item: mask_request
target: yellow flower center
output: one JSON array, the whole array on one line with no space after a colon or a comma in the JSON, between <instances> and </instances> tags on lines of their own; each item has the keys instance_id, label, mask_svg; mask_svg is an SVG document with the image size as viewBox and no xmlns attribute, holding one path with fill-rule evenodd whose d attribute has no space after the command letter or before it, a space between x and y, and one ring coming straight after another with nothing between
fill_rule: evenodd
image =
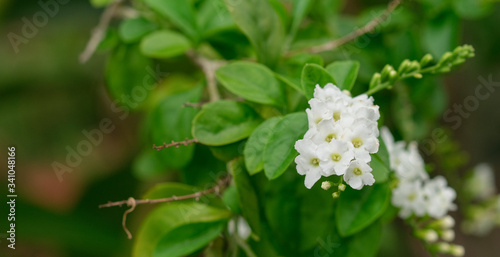
<instances>
[{"instance_id":1,"label":"yellow flower center","mask_svg":"<svg viewBox=\"0 0 500 257\"><path fill-rule=\"evenodd\" d=\"M353 173L357 176L358 176L362 175L362 171L359 167L355 167L357 168L354 168Z\"/></svg>"},{"instance_id":2,"label":"yellow flower center","mask_svg":"<svg viewBox=\"0 0 500 257\"><path fill-rule=\"evenodd\" d=\"M331 156L331 159L336 162L340 161L342 158L342 156L341 155L337 153L333 153Z\"/></svg>"},{"instance_id":3,"label":"yellow flower center","mask_svg":"<svg viewBox=\"0 0 500 257\"><path fill-rule=\"evenodd\" d=\"M336 121L340 120L341 116L341 113L340 112L337 112L333 113L333 119Z\"/></svg>"},{"instance_id":4,"label":"yellow flower center","mask_svg":"<svg viewBox=\"0 0 500 257\"><path fill-rule=\"evenodd\" d=\"M355 138L352 140L352 144L353 144L355 148L358 148L362 146L363 144L363 142L361 138Z\"/></svg>"},{"instance_id":5,"label":"yellow flower center","mask_svg":"<svg viewBox=\"0 0 500 257\"><path fill-rule=\"evenodd\" d=\"M325 139L326 142L331 142L333 138L334 139L337 139L337 135L334 133L327 135Z\"/></svg>"},{"instance_id":6,"label":"yellow flower center","mask_svg":"<svg viewBox=\"0 0 500 257\"><path fill-rule=\"evenodd\" d=\"M312 158L311 160L311 164L314 166L318 166L320 161L318 158Z\"/></svg>"}]
</instances>

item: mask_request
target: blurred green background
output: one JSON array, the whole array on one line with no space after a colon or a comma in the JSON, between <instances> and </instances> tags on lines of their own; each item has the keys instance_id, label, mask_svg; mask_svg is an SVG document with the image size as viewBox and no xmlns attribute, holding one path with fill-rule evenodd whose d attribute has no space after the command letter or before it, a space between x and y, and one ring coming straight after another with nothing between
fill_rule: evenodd
<instances>
[{"instance_id":1,"label":"blurred green background","mask_svg":"<svg viewBox=\"0 0 500 257\"><path fill-rule=\"evenodd\" d=\"M140 180L133 175L132 166L135 157L141 150L139 139L140 123L143 118L139 112L122 120L112 109L112 103L104 84L106 55L98 52L85 64L79 63L78 58L90 36L90 32L98 22L102 9L94 9L87 0L70 0L66 5L60 5L60 10L25 43L20 44L17 54L8 38L9 33L21 34L26 19L31 20L34 14L43 10L36 1L1 0L0 5L0 29L2 37L0 44L0 141L2 155L6 156L6 146L15 146L17 157L17 177L16 250L12 251L6 247L7 208L2 204L0 215L0 256L72 256L130 256L132 241L127 240L121 226L122 208L97 209L97 205L110 201L126 199L130 196L138 197L158 181L170 180L168 176L153 180ZM448 97L446 108L453 108L453 103L462 104L467 96L474 94L480 76L500 83L500 5L489 3L484 9L458 8L451 12L457 22L447 23L446 16L436 18L435 29L439 31L439 26L452 26L451 35L441 33L431 34L429 40L435 42L453 37L449 50L462 43L474 45L477 56L443 79ZM479 162L490 162L496 170L500 170L500 92L495 91L469 116L457 130L452 130L453 137L468 154L469 162L467 169ZM82 131L96 129L103 118L110 118L116 127L112 133L105 134L102 143L94 147L81 163L59 181L52 166L53 162L64 163L69 147L74 149L85 137ZM385 62L396 65L402 60L394 56L417 58L416 54L406 52L407 46L415 43L413 38L393 33L389 38L382 33L372 37L372 46L362 50L364 55L376 55L384 62L375 70L380 70ZM500 230L496 229L485 238L457 234L457 242L464 245L467 251L466 256L496 256L500 250ZM387 241L380 255L403 253L407 256L427 256L424 249L407 232L402 224L400 230L388 230L388 238L401 236L409 241L408 245L398 246ZM384 1L351 1L342 8L342 13L354 15L375 4L384 4ZM134 233L149 208L141 207L129 216L129 229ZM6 191L6 158L1 157L0 199L4 202ZM369 52L371 48L376 50L382 47L397 54L385 60L382 52ZM413 30L424 29L418 26L408 26ZM445 127L451 124L441 121ZM348 32L354 28L343 28ZM356 57L356 51L350 55Z\"/></svg>"}]
</instances>

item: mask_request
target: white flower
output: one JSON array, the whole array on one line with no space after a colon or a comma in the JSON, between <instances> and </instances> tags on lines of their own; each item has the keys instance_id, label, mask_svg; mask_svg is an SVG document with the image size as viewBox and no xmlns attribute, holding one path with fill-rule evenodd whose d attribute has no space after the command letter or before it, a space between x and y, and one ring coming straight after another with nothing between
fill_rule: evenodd
<instances>
[{"instance_id":1,"label":"white flower","mask_svg":"<svg viewBox=\"0 0 500 257\"><path fill-rule=\"evenodd\" d=\"M295 147L299 153L295 160L298 173L306 176L305 181L306 188L311 188L322 176L343 175L346 181L351 187L359 189L366 185L372 185L374 180L369 163L371 159L370 154L377 152L379 147L378 137L379 133L377 121L380 117L379 108L373 104L373 98L363 95L352 98L349 92L343 92L333 84L329 83L322 88L317 84L314 93L314 97L309 102L310 108L306 110L310 129L305 134L303 140L297 141ZM350 174L346 174L347 168L357 166L357 169L352 168Z\"/></svg>"},{"instance_id":2,"label":"white flower","mask_svg":"<svg viewBox=\"0 0 500 257\"><path fill-rule=\"evenodd\" d=\"M475 166L473 170L472 176L466 180L464 187L465 191L473 198L480 200L485 199L494 195L496 190L495 183L495 178L493 170L491 166L485 163L482 163Z\"/></svg>"},{"instance_id":3,"label":"white flower","mask_svg":"<svg viewBox=\"0 0 500 257\"><path fill-rule=\"evenodd\" d=\"M428 174L425 169L425 164L421 156L418 151L418 146L416 142L411 142L409 145L408 150L400 152L396 162L400 162L395 168L396 173L400 179L412 180L419 179L423 180L428 179Z\"/></svg>"},{"instance_id":4,"label":"white flower","mask_svg":"<svg viewBox=\"0 0 500 257\"><path fill-rule=\"evenodd\" d=\"M374 134L372 124L368 120L364 119L358 119L353 125L352 129L347 131L345 137L353 146L356 160L359 160L365 162L370 162L371 158L370 153L376 153L379 147L379 143L377 138Z\"/></svg>"},{"instance_id":5,"label":"white flower","mask_svg":"<svg viewBox=\"0 0 500 257\"><path fill-rule=\"evenodd\" d=\"M228 227L227 227L229 234L234 234L236 231L238 234L238 236L244 240L248 239L251 234L251 229L249 225L243 217L237 217L236 220L232 219L228 222Z\"/></svg>"},{"instance_id":6,"label":"white flower","mask_svg":"<svg viewBox=\"0 0 500 257\"><path fill-rule=\"evenodd\" d=\"M365 185L373 185L375 180L371 172L372 170L370 166L366 163L355 160L351 162L351 163L346 172L344 176L344 180L353 188L359 190Z\"/></svg>"},{"instance_id":7,"label":"white flower","mask_svg":"<svg viewBox=\"0 0 500 257\"><path fill-rule=\"evenodd\" d=\"M354 150L351 144L344 141L337 140L333 140L328 143L324 143L318 147L317 153L320 160L320 166L325 174L330 175L336 174L337 175L343 175L348 167L351 161L354 157Z\"/></svg>"},{"instance_id":8,"label":"white flower","mask_svg":"<svg viewBox=\"0 0 500 257\"><path fill-rule=\"evenodd\" d=\"M305 139L296 141L295 148L300 154L294 159L297 164L297 170L300 175L306 175L305 182L305 186L310 189L320 178L322 174L322 170L320 166L319 167L320 160L317 154L317 146L314 142L309 139Z\"/></svg>"},{"instance_id":9,"label":"white flower","mask_svg":"<svg viewBox=\"0 0 500 257\"><path fill-rule=\"evenodd\" d=\"M317 127L309 129L304 137L305 138L309 138L317 144L319 145L323 143L328 143L333 140L342 138L344 133L344 129L339 125L341 124L336 123L332 120L323 120L318 123Z\"/></svg>"},{"instance_id":10,"label":"white flower","mask_svg":"<svg viewBox=\"0 0 500 257\"><path fill-rule=\"evenodd\" d=\"M428 214L432 217L438 219L444 217L448 211L455 210L457 206L452 202L456 199L456 194L455 190L447 186L447 182L445 178L441 176L438 176L426 182L423 189L427 199L426 200L427 204L426 209Z\"/></svg>"},{"instance_id":11,"label":"white flower","mask_svg":"<svg viewBox=\"0 0 500 257\"><path fill-rule=\"evenodd\" d=\"M391 201L394 206L400 208L399 216L402 218L407 218L413 214L415 214L418 216L424 216L426 209L426 203L424 197L422 185L422 181L418 180L414 181L400 181L397 187L393 190L392 195Z\"/></svg>"}]
</instances>

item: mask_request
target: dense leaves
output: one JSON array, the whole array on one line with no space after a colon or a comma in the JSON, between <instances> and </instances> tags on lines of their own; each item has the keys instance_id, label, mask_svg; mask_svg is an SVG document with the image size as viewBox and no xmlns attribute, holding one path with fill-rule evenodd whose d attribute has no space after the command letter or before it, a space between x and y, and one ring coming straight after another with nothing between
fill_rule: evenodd
<instances>
[{"instance_id":1,"label":"dense leaves","mask_svg":"<svg viewBox=\"0 0 500 257\"><path fill-rule=\"evenodd\" d=\"M261 120L257 113L249 106L243 103L236 102L234 101L224 100L215 102L205 105L195 118L193 121L193 127L192 132L194 137L200 142L207 145L223 145L235 142L248 137L259 124Z\"/></svg>"}]
</instances>

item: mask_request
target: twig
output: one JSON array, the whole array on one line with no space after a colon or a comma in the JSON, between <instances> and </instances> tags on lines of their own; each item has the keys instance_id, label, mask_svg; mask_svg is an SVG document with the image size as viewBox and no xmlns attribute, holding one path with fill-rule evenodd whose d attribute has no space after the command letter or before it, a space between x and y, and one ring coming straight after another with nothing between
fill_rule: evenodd
<instances>
[{"instance_id":1,"label":"twig","mask_svg":"<svg viewBox=\"0 0 500 257\"><path fill-rule=\"evenodd\" d=\"M378 25L387 19L396 8L403 0L393 0L381 15L373 19L364 26L338 39L325 43L321 45L312 47L304 50L307 52L312 53L317 53L329 50L332 50L349 42L354 40L359 37L374 30Z\"/></svg>"},{"instance_id":2,"label":"twig","mask_svg":"<svg viewBox=\"0 0 500 257\"><path fill-rule=\"evenodd\" d=\"M201 69L206 77L208 93L209 93L210 102L216 101L220 99L220 96L217 87L217 83L215 75L215 71L220 67L224 65L227 62L220 60L211 60L201 56L197 54L193 51L189 51L187 54Z\"/></svg>"},{"instance_id":3,"label":"twig","mask_svg":"<svg viewBox=\"0 0 500 257\"><path fill-rule=\"evenodd\" d=\"M179 148L180 145L182 145L186 146L193 143L197 143L199 141L195 138L191 139L187 139L183 141L177 142L173 141L169 144L164 143L163 145L159 146L153 145L153 149L155 149L159 151L165 148L174 147Z\"/></svg>"},{"instance_id":4,"label":"twig","mask_svg":"<svg viewBox=\"0 0 500 257\"><path fill-rule=\"evenodd\" d=\"M219 180L215 186L206 190L197 192L192 194L180 196L173 196L168 198L152 199L145 199L137 200L131 196L128 200L116 201L118 202L111 202L104 204L99 205L99 208L103 208L117 206L121 206L125 204L131 207L124 212L122 220L122 226L127 235L128 238L131 239L132 235L126 226L127 215L134 211L137 205L146 204L152 204L170 202L191 199L195 199L197 202L202 196L214 193L220 195L221 191L228 185L231 179L230 174L228 176L224 178Z\"/></svg>"},{"instance_id":5,"label":"twig","mask_svg":"<svg viewBox=\"0 0 500 257\"><path fill-rule=\"evenodd\" d=\"M111 20L114 15L117 8L122 1L123 0L116 0L116 1L107 6L101 17L99 22L97 26L92 31L91 37L86 46L83 52L80 54L79 59L80 62L83 63L87 62L93 54L97 48L102 39L103 39L108 26Z\"/></svg>"},{"instance_id":6,"label":"twig","mask_svg":"<svg viewBox=\"0 0 500 257\"><path fill-rule=\"evenodd\" d=\"M218 181L217 185L213 187L206 190L197 192L192 194L180 196L173 196L168 198L152 199L147 199L135 200L135 205L148 204L152 204L175 201L191 199L198 199L202 196L213 193L220 193L222 188L226 186L229 182L232 176L228 176ZM124 200L115 202L111 202L104 204L99 205L99 208L103 208L117 206L121 206L125 204L129 205L130 201L130 197L128 200Z\"/></svg>"},{"instance_id":7,"label":"twig","mask_svg":"<svg viewBox=\"0 0 500 257\"><path fill-rule=\"evenodd\" d=\"M205 104L206 104L205 102L195 103L187 102L182 105L183 108L187 107L198 108L204 105Z\"/></svg>"},{"instance_id":8,"label":"twig","mask_svg":"<svg viewBox=\"0 0 500 257\"><path fill-rule=\"evenodd\" d=\"M133 211L135 209L136 205L136 200L132 197L130 197L127 202L127 205L132 207L129 208L131 209L126 210L123 215L122 222L122 226L127 235L128 239L132 239L132 235L128 229L127 229L126 225L126 221L127 215Z\"/></svg>"}]
</instances>

